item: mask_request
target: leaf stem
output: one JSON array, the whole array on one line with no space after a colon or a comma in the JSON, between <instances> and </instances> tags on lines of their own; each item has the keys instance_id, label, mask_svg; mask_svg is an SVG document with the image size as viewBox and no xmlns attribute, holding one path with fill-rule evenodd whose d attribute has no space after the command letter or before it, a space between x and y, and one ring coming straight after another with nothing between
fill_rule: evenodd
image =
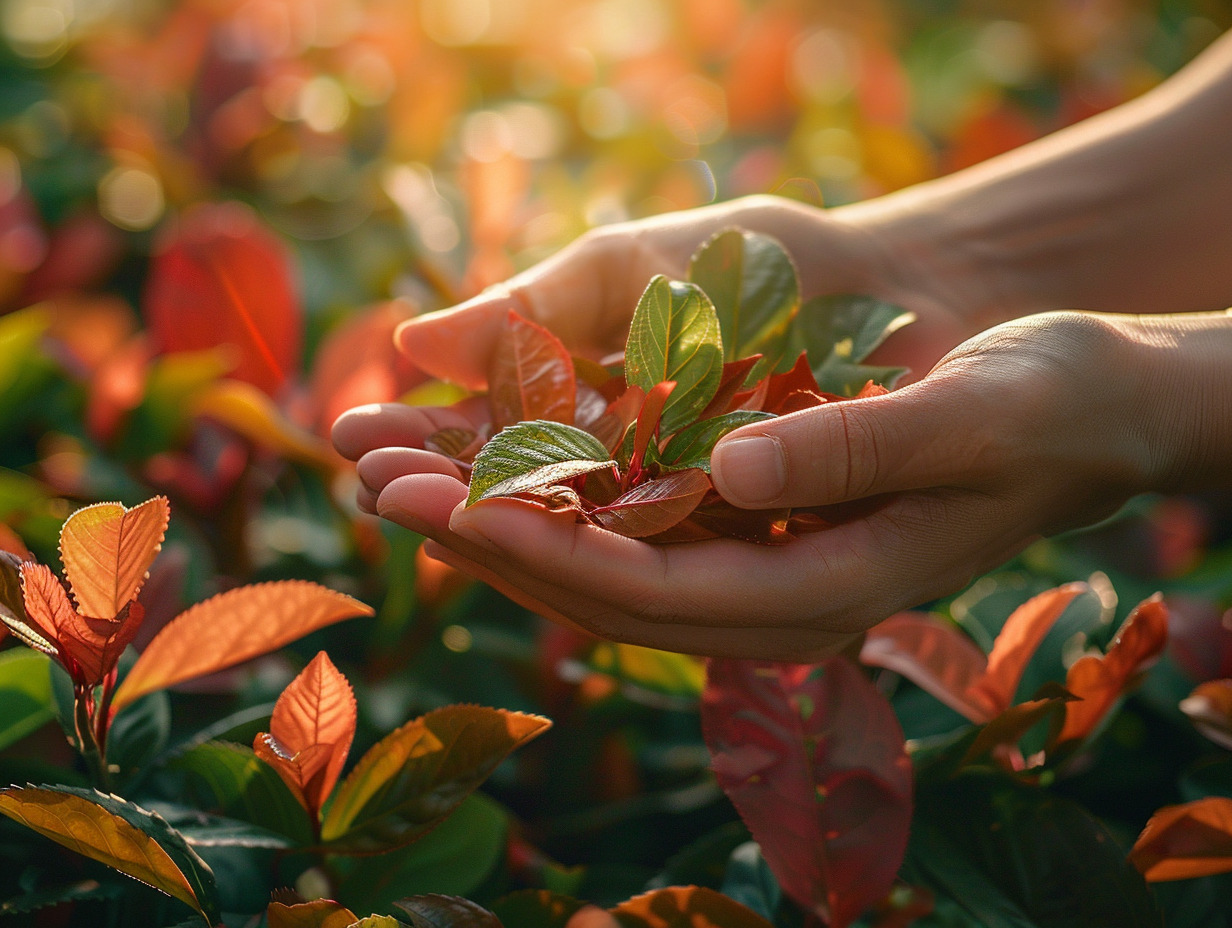
<instances>
[{"instance_id":1,"label":"leaf stem","mask_svg":"<svg viewBox=\"0 0 1232 928\"><path fill-rule=\"evenodd\" d=\"M94 687L79 684L74 686L74 719L78 748L86 764L91 778L99 789L110 792L110 778L105 759L96 734Z\"/></svg>"}]
</instances>

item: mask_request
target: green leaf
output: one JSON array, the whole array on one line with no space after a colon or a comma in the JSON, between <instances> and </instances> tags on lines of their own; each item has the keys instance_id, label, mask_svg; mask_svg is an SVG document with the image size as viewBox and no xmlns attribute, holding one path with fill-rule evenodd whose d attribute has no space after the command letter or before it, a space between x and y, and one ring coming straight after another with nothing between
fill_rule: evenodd
<instances>
[{"instance_id":1,"label":"green leaf","mask_svg":"<svg viewBox=\"0 0 1232 928\"><path fill-rule=\"evenodd\" d=\"M123 895L122 887L114 883L102 883L92 878L65 885L50 886L44 889L32 890L6 900L0 904L0 915L28 914L43 909L68 903L110 900L116 899Z\"/></svg>"},{"instance_id":2,"label":"green leaf","mask_svg":"<svg viewBox=\"0 0 1232 928\"><path fill-rule=\"evenodd\" d=\"M564 928L575 913L586 906L585 902L546 890L529 889L515 892L500 898L492 904L492 910L505 928Z\"/></svg>"},{"instance_id":3,"label":"green leaf","mask_svg":"<svg viewBox=\"0 0 1232 928\"><path fill-rule=\"evenodd\" d=\"M907 858L901 875L911 883L922 883L957 902L982 923L1017 928L1079 928L1090 925L1116 925L1125 928L1159 928L1160 914L1144 881L1106 830L1076 803L1021 784L1006 775L970 771L945 784L919 791Z\"/></svg>"},{"instance_id":4,"label":"green leaf","mask_svg":"<svg viewBox=\"0 0 1232 928\"><path fill-rule=\"evenodd\" d=\"M207 865L161 817L119 797L91 790L56 786L13 788L0 791L0 812L70 849L100 862L187 904L214 925L217 916L215 880Z\"/></svg>"},{"instance_id":5,"label":"green leaf","mask_svg":"<svg viewBox=\"0 0 1232 928\"><path fill-rule=\"evenodd\" d=\"M394 904L409 915L411 928L502 928L500 922L490 911L467 899L439 894L426 894L400 900Z\"/></svg>"},{"instance_id":6,"label":"green leaf","mask_svg":"<svg viewBox=\"0 0 1232 928\"><path fill-rule=\"evenodd\" d=\"M171 715L170 700L166 692L154 692L146 695L115 716L108 735L107 750L108 762L119 767L121 774L129 776L137 774L166 747L171 727Z\"/></svg>"},{"instance_id":7,"label":"green leaf","mask_svg":"<svg viewBox=\"0 0 1232 928\"><path fill-rule=\"evenodd\" d=\"M844 396L853 396L870 380L890 390L907 369L902 367L874 366L848 364L844 362L830 362L814 368L814 374L821 389L826 392Z\"/></svg>"},{"instance_id":8,"label":"green leaf","mask_svg":"<svg viewBox=\"0 0 1232 928\"><path fill-rule=\"evenodd\" d=\"M214 847L280 849L293 846L293 842L286 836L246 821L204 813L196 807L159 803L153 809L184 837L185 841L194 848L210 848Z\"/></svg>"},{"instance_id":9,"label":"green leaf","mask_svg":"<svg viewBox=\"0 0 1232 928\"><path fill-rule=\"evenodd\" d=\"M734 849L730 857L721 889L723 894L746 906L771 922L782 898L781 887L764 857L759 845L753 841L749 841Z\"/></svg>"},{"instance_id":10,"label":"green leaf","mask_svg":"<svg viewBox=\"0 0 1232 928\"><path fill-rule=\"evenodd\" d=\"M859 364L891 334L914 320L914 314L870 296L846 294L816 296L805 303L797 319L795 330L799 348L807 350L815 369L829 361ZM793 360L798 351L791 353Z\"/></svg>"},{"instance_id":11,"label":"green leaf","mask_svg":"<svg viewBox=\"0 0 1232 928\"><path fill-rule=\"evenodd\" d=\"M321 822L321 837L337 853L380 853L412 842L440 823L472 792L510 752L543 732L552 723L539 716L469 705L456 705L440 708L395 730L367 752L336 790Z\"/></svg>"},{"instance_id":12,"label":"green leaf","mask_svg":"<svg viewBox=\"0 0 1232 928\"><path fill-rule=\"evenodd\" d=\"M486 443L475 458L466 506L481 500L524 492L593 472L616 466L605 447L592 435L575 427L545 420L535 420L506 427Z\"/></svg>"},{"instance_id":13,"label":"green leaf","mask_svg":"<svg viewBox=\"0 0 1232 928\"><path fill-rule=\"evenodd\" d=\"M0 652L0 751L18 741L56 716L51 689L50 660L46 654L22 648Z\"/></svg>"},{"instance_id":14,"label":"green leaf","mask_svg":"<svg viewBox=\"0 0 1232 928\"><path fill-rule=\"evenodd\" d=\"M228 817L237 818L289 837L296 843L305 845L311 842L311 829L304 810L272 767L259 761L251 749L245 746L221 742L208 742L183 753L172 760L169 766L188 773L189 783L202 806L219 810Z\"/></svg>"},{"instance_id":15,"label":"green leaf","mask_svg":"<svg viewBox=\"0 0 1232 928\"><path fill-rule=\"evenodd\" d=\"M777 365L787 349L789 328L799 308L799 287L795 268L786 252L776 240L767 236L730 228L714 236L692 257L688 279L702 288L714 305L719 321L725 361L732 361L758 354L763 354L762 368L770 370Z\"/></svg>"},{"instance_id":16,"label":"green leaf","mask_svg":"<svg viewBox=\"0 0 1232 928\"><path fill-rule=\"evenodd\" d=\"M710 458L714 447L720 438L739 427L755 422L773 418L773 414L751 410L736 410L725 414L698 421L677 432L667 443L659 455L660 462L669 469L698 468L710 474Z\"/></svg>"},{"instance_id":17,"label":"green leaf","mask_svg":"<svg viewBox=\"0 0 1232 928\"><path fill-rule=\"evenodd\" d=\"M697 285L656 276L645 290L634 312L625 352L625 375L628 386L638 386L648 393L659 383L670 380L677 384L663 411L659 433L667 436L693 421L714 396L722 377L723 345L719 321L713 304Z\"/></svg>"},{"instance_id":18,"label":"green leaf","mask_svg":"<svg viewBox=\"0 0 1232 928\"><path fill-rule=\"evenodd\" d=\"M397 898L431 892L468 896L480 887L501 862L506 848L509 816L502 806L481 793L473 793L441 824L412 845L384 854L335 860L344 874L338 888L338 896L358 911L386 911Z\"/></svg>"},{"instance_id":19,"label":"green leaf","mask_svg":"<svg viewBox=\"0 0 1232 928\"><path fill-rule=\"evenodd\" d=\"M0 550L0 622L7 618L15 618L23 623L27 621L20 577L20 558L8 551Z\"/></svg>"}]
</instances>

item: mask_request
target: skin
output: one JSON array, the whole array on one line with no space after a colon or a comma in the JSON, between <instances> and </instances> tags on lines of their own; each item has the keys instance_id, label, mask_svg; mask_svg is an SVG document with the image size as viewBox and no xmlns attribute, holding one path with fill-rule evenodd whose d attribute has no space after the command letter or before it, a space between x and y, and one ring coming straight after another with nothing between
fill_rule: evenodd
<instances>
[{"instance_id":1,"label":"skin","mask_svg":"<svg viewBox=\"0 0 1232 928\"><path fill-rule=\"evenodd\" d=\"M717 445L712 461L715 486L730 502L748 509L872 500L866 515L774 548L727 539L653 546L505 499L464 508L465 481L449 461L420 449L425 436L445 425L466 423L466 410L361 407L340 417L333 434L339 452L359 462L360 506L427 536L428 553L479 578L550 618L616 640L690 653L812 662L843 650L865 629L897 611L957 590L1042 536L1098 521L1135 494L1232 485L1232 314L1232 175L1226 156L1232 137L1232 36L1225 36L1182 73L1143 98L972 169L866 203L825 211L763 196L592 231L556 256L458 308L410 321L397 333L400 346L427 372L480 390L501 320L510 307L550 327L577 353L596 358L619 349L640 290L655 272L680 276L698 243L733 224L778 237L800 267L803 292L868 292L914 310L919 321L890 337L874 361L910 365L919 379L885 396L820 407L736 430Z\"/></svg>"}]
</instances>

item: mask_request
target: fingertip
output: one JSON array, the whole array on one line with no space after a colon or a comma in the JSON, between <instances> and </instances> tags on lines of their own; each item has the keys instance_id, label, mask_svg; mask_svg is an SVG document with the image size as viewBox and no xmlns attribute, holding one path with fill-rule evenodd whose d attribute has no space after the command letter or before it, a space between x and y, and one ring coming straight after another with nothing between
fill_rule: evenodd
<instances>
[{"instance_id":1,"label":"fingertip","mask_svg":"<svg viewBox=\"0 0 1232 928\"><path fill-rule=\"evenodd\" d=\"M368 404L352 408L343 413L336 419L331 428L331 440L338 453L351 460L357 460L367 449L366 445L374 430L377 420L383 408L381 404Z\"/></svg>"},{"instance_id":2,"label":"fingertip","mask_svg":"<svg viewBox=\"0 0 1232 928\"><path fill-rule=\"evenodd\" d=\"M772 507L783 496L787 485L787 463L786 450L781 440L775 436L748 429L740 429L726 436L716 444L711 457L711 476L717 490L729 503L742 508L754 509Z\"/></svg>"},{"instance_id":3,"label":"fingertip","mask_svg":"<svg viewBox=\"0 0 1232 928\"><path fill-rule=\"evenodd\" d=\"M472 390L485 389L487 384L487 370L505 318L511 309L517 310L521 305L507 293L496 292L480 295L455 307L404 321L394 331L394 344L420 369L433 376Z\"/></svg>"},{"instance_id":4,"label":"fingertip","mask_svg":"<svg viewBox=\"0 0 1232 928\"><path fill-rule=\"evenodd\" d=\"M435 536L448 530L450 516L466 497L466 486L457 479L444 474L428 473L401 476L389 482L376 498L376 511L378 515L421 534Z\"/></svg>"}]
</instances>

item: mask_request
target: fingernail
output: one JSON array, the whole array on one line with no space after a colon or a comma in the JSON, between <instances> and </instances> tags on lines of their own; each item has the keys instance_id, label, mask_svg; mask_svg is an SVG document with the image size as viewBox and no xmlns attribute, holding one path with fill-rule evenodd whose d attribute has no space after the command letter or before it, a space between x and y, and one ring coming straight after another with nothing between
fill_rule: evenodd
<instances>
[{"instance_id":1,"label":"fingernail","mask_svg":"<svg viewBox=\"0 0 1232 928\"><path fill-rule=\"evenodd\" d=\"M472 543L479 547L489 551L499 551L499 546L490 538L476 527L469 516L462 508L455 511L449 522L449 529L463 539Z\"/></svg>"},{"instance_id":2,"label":"fingernail","mask_svg":"<svg viewBox=\"0 0 1232 928\"><path fill-rule=\"evenodd\" d=\"M778 439L766 435L722 441L715 449L712 462L717 488L728 501L738 505L753 506L771 503L783 494L786 482L786 467L784 450Z\"/></svg>"}]
</instances>

